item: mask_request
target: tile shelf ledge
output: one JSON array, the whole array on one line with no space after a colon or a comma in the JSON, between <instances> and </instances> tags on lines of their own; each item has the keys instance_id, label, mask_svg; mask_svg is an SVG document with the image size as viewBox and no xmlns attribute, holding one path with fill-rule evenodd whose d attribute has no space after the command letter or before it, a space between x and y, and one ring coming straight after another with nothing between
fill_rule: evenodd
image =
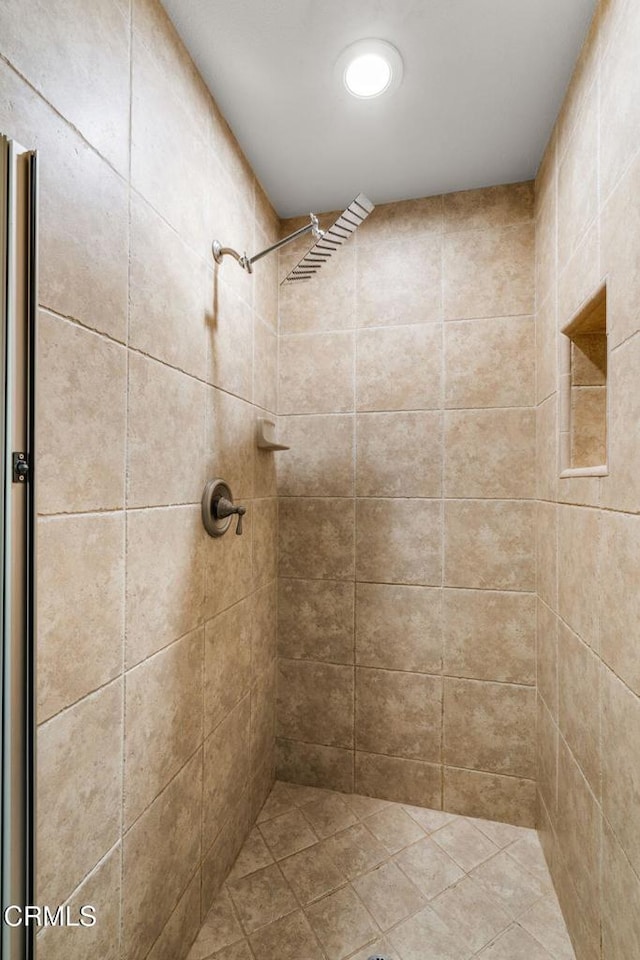
<instances>
[{"instance_id":1,"label":"tile shelf ledge","mask_svg":"<svg viewBox=\"0 0 640 960\"><path fill-rule=\"evenodd\" d=\"M281 451L290 450L289 446L275 441L275 421L265 418L257 418L256 427L257 445L260 450Z\"/></svg>"},{"instance_id":2,"label":"tile shelf ledge","mask_svg":"<svg viewBox=\"0 0 640 960\"><path fill-rule=\"evenodd\" d=\"M599 466L583 467L569 468L561 471L559 475L559 479L563 479L583 477L599 477L608 476L609 472L607 465L597 465Z\"/></svg>"}]
</instances>

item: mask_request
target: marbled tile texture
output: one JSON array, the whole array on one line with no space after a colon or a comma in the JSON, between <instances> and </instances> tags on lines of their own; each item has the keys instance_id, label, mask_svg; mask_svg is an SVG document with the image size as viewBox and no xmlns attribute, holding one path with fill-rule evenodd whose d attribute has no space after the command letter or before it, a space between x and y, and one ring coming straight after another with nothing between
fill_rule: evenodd
<instances>
[{"instance_id":1,"label":"marbled tile texture","mask_svg":"<svg viewBox=\"0 0 640 960\"><path fill-rule=\"evenodd\" d=\"M538 767L539 825L547 860L579 960L623 960L640 955L640 803L640 671L638 573L640 566L640 443L637 423L640 411L640 275L638 271L640 158L640 79L634 66L640 34L640 7L624 0L599 3L536 182L538 393L538 489L541 500L537 533L538 647ZM602 338L576 337L573 348L571 411L567 411L557 377L560 334L606 281L607 343ZM556 440L553 410L557 406L565 422L569 412L574 427L572 465L608 463L608 476L558 479L555 458ZM607 372L606 453L603 442L603 372Z\"/></svg>"},{"instance_id":2,"label":"marbled tile texture","mask_svg":"<svg viewBox=\"0 0 640 960\"><path fill-rule=\"evenodd\" d=\"M364 960L378 954L401 960L576 960L535 830L418 807L277 781L223 888L205 920L186 960Z\"/></svg>"},{"instance_id":3,"label":"marbled tile texture","mask_svg":"<svg viewBox=\"0 0 640 960\"><path fill-rule=\"evenodd\" d=\"M38 904L96 904L99 923L91 930L51 927L39 939L41 960L163 960L184 958L273 783L275 766L277 507L273 457L255 450L255 417L277 412L278 261L266 259L252 278L228 261L216 269L209 253L212 238L242 249L266 246L278 237L278 220L158 0L74 0L54 6L8 0L0 9L0 131L40 153L40 188L38 714L39 722ZM199 500L207 477L227 478L237 499L249 505L244 535L213 542L203 531Z\"/></svg>"},{"instance_id":4,"label":"marbled tile texture","mask_svg":"<svg viewBox=\"0 0 640 960\"><path fill-rule=\"evenodd\" d=\"M350 241L350 252L330 283L287 290L280 309L280 431L293 450L277 455L280 504L278 766L281 775L304 783L533 825L535 820L535 512L535 365L533 184L525 183L379 206ZM281 250L281 275L288 269L296 252ZM298 222L288 220L280 229L288 233Z\"/></svg>"},{"instance_id":5,"label":"marbled tile texture","mask_svg":"<svg viewBox=\"0 0 640 960\"><path fill-rule=\"evenodd\" d=\"M640 955L639 668L640 366L640 73L640 9L630 0L600 0L536 181L381 205L316 285L279 292L278 278L302 251L298 243L247 276L229 261L214 268L208 251L214 235L235 248L262 248L295 224L279 220L157 0L70 0L61 6L6 0L0 10L0 130L41 155L39 387L39 811L38 902L97 903L101 922L92 932L50 929L39 938L41 959L182 960L199 932L193 959L365 958L377 950L405 960L422 960L427 939L441 957L544 960L573 957L530 832L534 818L579 960L628 960ZM607 477L557 479L558 333L607 278ZM213 543L200 529L198 500L204 479L222 472L248 507L244 536ZM274 457L253 447L254 418L276 414L292 452ZM575 411L589 437L595 397ZM283 778L299 783L271 793L276 760Z\"/></svg>"}]
</instances>

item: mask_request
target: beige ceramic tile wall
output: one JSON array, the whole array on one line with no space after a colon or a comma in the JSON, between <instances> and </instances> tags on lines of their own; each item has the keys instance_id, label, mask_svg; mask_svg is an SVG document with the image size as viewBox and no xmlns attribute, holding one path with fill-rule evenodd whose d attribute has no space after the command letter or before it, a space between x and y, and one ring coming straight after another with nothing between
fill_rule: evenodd
<instances>
[{"instance_id":1,"label":"beige ceramic tile wall","mask_svg":"<svg viewBox=\"0 0 640 960\"><path fill-rule=\"evenodd\" d=\"M39 804L38 903L95 903L100 923L89 932L50 930L41 939L41 960L79 958L177 960L184 955L273 780L275 701L276 505L273 457L254 450L253 422L260 409L276 410L277 263L265 261L251 279L230 262L214 271L208 247L214 236L241 249L264 246L278 235L275 215L158 4L150 0L71 0L63 5L9 0L0 7L0 130L41 153L41 275L39 435ZM222 475L249 508L243 537L212 541L200 525L199 500L206 477Z\"/></svg>"},{"instance_id":2,"label":"beige ceramic tile wall","mask_svg":"<svg viewBox=\"0 0 640 960\"><path fill-rule=\"evenodd\" d=\"M640 448L640 76L637 57L640 46L640 8L634 0L601 1L540 170L536 186L537 264L538 570L538 692L540 825L549 863L579 960L629 960L640 955L640 738ZM558 333L606 278L608 323L608 476L601 478L557 479Z\"/></svg>"},{"instance_id":3,"label":"beige ceramic tile wall","mask_svg":"<svg viewBox=\"0 0 640 960\"><path fill-rule=\"evenodd\" d=\"M278 772L285 779L530 825L535 817L535 389L533 185L526 183L381 206L313 282L280 289L280 431L292 450L277 457L280 521ZM304 245L281 252L281 274L295 262Z\"/></svg>"}]
</instances>

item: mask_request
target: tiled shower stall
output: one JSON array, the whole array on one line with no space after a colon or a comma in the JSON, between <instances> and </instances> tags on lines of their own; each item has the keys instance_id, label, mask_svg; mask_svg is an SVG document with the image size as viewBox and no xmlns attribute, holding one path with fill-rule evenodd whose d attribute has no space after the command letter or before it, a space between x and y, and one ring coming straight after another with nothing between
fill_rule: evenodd
<instances>
[{"instance_id":1,"label":"tiled shower stall","mask_svg":"<svg viewBox=\"0 0 640 960\"><path fill-rule=\"evenodd\" d=\"M535 181L380 205L333 263L303 289L277 286L303 244L261 261L250 277L229 261L215 267L209 249L214 236L241 250L262 248L300 224L278 217L157 0L69 0L65 5L6 0L0 7L0 131L40 151L38 799L38 903L96 903L101 922L90 930L46 930L39 938L39 960L172 960L185 957L231 869L277 778L282 812L304 806L302 788L326 788L348 796L355 821L378 814L366 797L483 820L489 842L506 846L486 820L538 831L578 960L633 960L640 955L640 592L637 587L640 564L640 206L640 14L635 0L601 0ZM565 329L606 283L607 471L560 476L558 452L567 401ZM199 519L202 488L211 476L224 476L247 511L243 536L210 540ZM291 450L275 454L255 448L255 420L278 416L278 433Z\"/></svg>"},{"instance_id":2,"label":"tiled shower stall","mask_svg":"<svg viewBox=\"0 0 640 960\"><path fill-rule=\"evenodd\" d=\"M280 304L280 431L292 451L277 455L280 535L278 769L287 779L481 816L492 815L530 826L535 823L535 393L534 188L530 182L382 206L357 231L348 250L311 283L283 288ZM284 250L288 262L298 254Z\"/></svg>"}]
</instances>

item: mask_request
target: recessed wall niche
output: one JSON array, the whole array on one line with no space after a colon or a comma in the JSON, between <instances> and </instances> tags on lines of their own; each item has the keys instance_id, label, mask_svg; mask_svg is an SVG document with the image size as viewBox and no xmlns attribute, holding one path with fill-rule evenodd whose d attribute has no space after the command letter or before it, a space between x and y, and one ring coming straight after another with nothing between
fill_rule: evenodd
<instances>
[{"instance_id":1,"label":"recessed wall niche","mask_svg":"<svg viewBox=\"0 0 640 960\"><path fill-rule=\"evenodd\" d=\"M562 331L561 360L560 477L605 475L607 471L607 309L606 286L604 284Z\"/></svg>"}]
</instances>

